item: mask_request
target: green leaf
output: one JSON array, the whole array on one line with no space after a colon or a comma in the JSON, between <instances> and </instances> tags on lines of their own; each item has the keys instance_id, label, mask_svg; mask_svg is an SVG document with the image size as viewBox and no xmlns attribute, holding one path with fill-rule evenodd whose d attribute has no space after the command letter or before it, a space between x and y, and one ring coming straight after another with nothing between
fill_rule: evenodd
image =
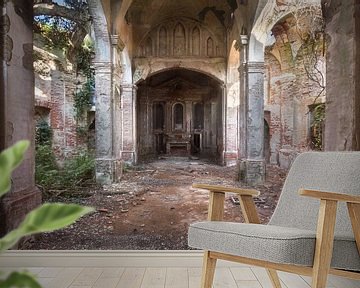
<instances>
[{"instance_id":1,"label":"green leaf","mask_svg":"<svg viewBox=\"0 0 360 288\"><path fill-rule=\"evenodd\" d=\"M30 144L30 141L23 140L25 141L20 141L11 147L3 151L0 155L0 197L9 191L11 186L11 174L14 169L22 162L24 155Z\"/></svg>"},{"instance_id":2,"label":"green leaf","mask_svg":"<svg viewBox=\"0 0 360 288\"><path fill-rule=\"evenodd\" d=\"M93 208L80 206L75 204L51 204L47 203L29 213L19 227L8 234L0 240L0 251L5 250L15 245L17 241L24 236L30 235L36 233L51 232L55 230L63 228L71 224L84 215L93 211Z\"/></svg>"},{"instance_id":3,"label":"green leaf","mask_svg":"<svg viewBox=\"0 0 360 288\"><path fill-rule=\"evenodd\" d=\"M0 280L0 288L41 288L41 285L35 280L33 276L25 272L22 273L18 272L12 272L14 273L10 274L8 278L4 280Z\"/></svg>"}]
</instances>

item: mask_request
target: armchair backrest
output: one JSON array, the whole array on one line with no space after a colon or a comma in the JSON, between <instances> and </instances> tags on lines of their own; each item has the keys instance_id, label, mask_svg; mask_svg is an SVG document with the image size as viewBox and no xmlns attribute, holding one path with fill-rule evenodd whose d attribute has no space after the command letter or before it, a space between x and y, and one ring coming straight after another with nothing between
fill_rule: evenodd
<instances>
[{"instance_id":1,"label":"armchair backrest","mask_svg":"<svg viewBox=\"0 0 360 288\"><path fill-rule=\"evenodd\" d=\"M269 224L287 227L292 227L302 229L316 230L319 206L320 201L316 199L302 196L298 194L300 188L308 189L349 194L356 195L360 195L360 152L308 152L299 155L295 160L287 176L277 207ZM353 237L351 225L345 203L340 203L338 209L335 235L349 237Z\"/></svg>"}]
</instances>

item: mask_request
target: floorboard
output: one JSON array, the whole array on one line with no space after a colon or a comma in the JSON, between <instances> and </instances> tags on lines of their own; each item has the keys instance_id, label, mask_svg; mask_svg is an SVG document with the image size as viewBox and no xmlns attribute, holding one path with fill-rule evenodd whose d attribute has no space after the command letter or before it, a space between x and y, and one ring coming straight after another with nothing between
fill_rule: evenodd
<instances>
[{"instance_id":1,"label":"floorboard","mask_svg":"<svg viewBox=\"0 0 360 288\"><path fill-rule=\"evenodd\" d=\"M65 264L66 253L44 254L38 259L32 254L16 254L4 256L11 260L10 267L6 266L4 261L0 261L0 269L3 278L13 271L28 271L36 277L43 288L199 288L201 280L201 264L202 254L168 253L142 252L138 254L134 252L126 252L126 258L120 259L123 254L116 255L104 253L70 254L68 261L73 267ZM235 264L230 262L219 261L215 274L213 288L273 288L265 270L261 268ZM280 272L279 276L282 283L282 288L311 288L311 278L288 273ZM360 288L360 281L351 280L330 275L327 288ZM31 264L27 267L22 267L20 263L40 263L39 267L31 267ZM108 261L106 255L110 256Z\"/></svg>"}]
</instances>

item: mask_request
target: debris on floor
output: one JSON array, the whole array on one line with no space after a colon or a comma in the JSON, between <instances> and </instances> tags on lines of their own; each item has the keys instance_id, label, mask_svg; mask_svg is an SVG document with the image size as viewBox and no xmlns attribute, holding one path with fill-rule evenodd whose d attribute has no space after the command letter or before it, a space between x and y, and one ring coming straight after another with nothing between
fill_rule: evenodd
<instances>
[{"instance_id":1,"label":"debris on floor","mask_svg":"<svg viewBox=\"0 0 360 288\"><path fill-rule=\"evenodd\" d=\"M69 249L80 250L125 249L138 250L155 249L170 250L189 249L187 245L187 232L189 224L196 221L206 220L207 216L208 195L207 191L191 188L192 182L240 187L245 187L236 180L236 167L222 167L203 160L182 158L175 158L161 157L161 159L127 170L120 183L107 186L102 189L91 188L83 194L75 193L73 197L50 199L54 202L76 203L95 207L98 212L84 217L68 228L58 231L39 235L36 241L24 245L22 249L65 250ZM260 197L255 199L261 221L266 224L273 213L287 172L274 166L267 166L267 180L265 184L253 187L261 192ZM237 197L229 194L225 203L225 221L243 221Z\"/></svg>"}]
</instances>

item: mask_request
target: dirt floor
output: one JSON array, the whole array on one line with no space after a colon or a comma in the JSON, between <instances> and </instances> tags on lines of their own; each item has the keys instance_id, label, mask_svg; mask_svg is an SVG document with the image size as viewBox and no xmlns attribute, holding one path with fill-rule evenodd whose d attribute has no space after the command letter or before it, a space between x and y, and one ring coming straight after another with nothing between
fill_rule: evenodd
<instances>
[{"instance_id":1,"label":"dirt floor","mask_svg":"<svg viewBox=\"0 0 360 288\"><path fill-rule=\"evenodd\" d=\"M90 215L84 217L76 223L65 229L51 233L39 235L36 240L26 243L21 249L44 249L55 250L72 249L77 250L88 249L92 250L123 249L154 249L171 250L190 249L187 245L187 232L189 224L193 222L206 219L207 215L208 195L207 191L191 188L192 183L204 183L244 187L236 180L236 167L223 167L201 160L193 160L180 158L165 158L130 169L125 172L121 183L101 188L94 188L75 193L72 197L55 197L50 201L76 203L95 207L97 211ZM263 185L254 186L261 192L260 197L255 199L262 223L267 223L275 207L287 172L273 166L267 166L267 182ZM225 219L231 221L243 221L239 205L232 199L232 195L226 195Z\"/></svg>"}]
</instances>

